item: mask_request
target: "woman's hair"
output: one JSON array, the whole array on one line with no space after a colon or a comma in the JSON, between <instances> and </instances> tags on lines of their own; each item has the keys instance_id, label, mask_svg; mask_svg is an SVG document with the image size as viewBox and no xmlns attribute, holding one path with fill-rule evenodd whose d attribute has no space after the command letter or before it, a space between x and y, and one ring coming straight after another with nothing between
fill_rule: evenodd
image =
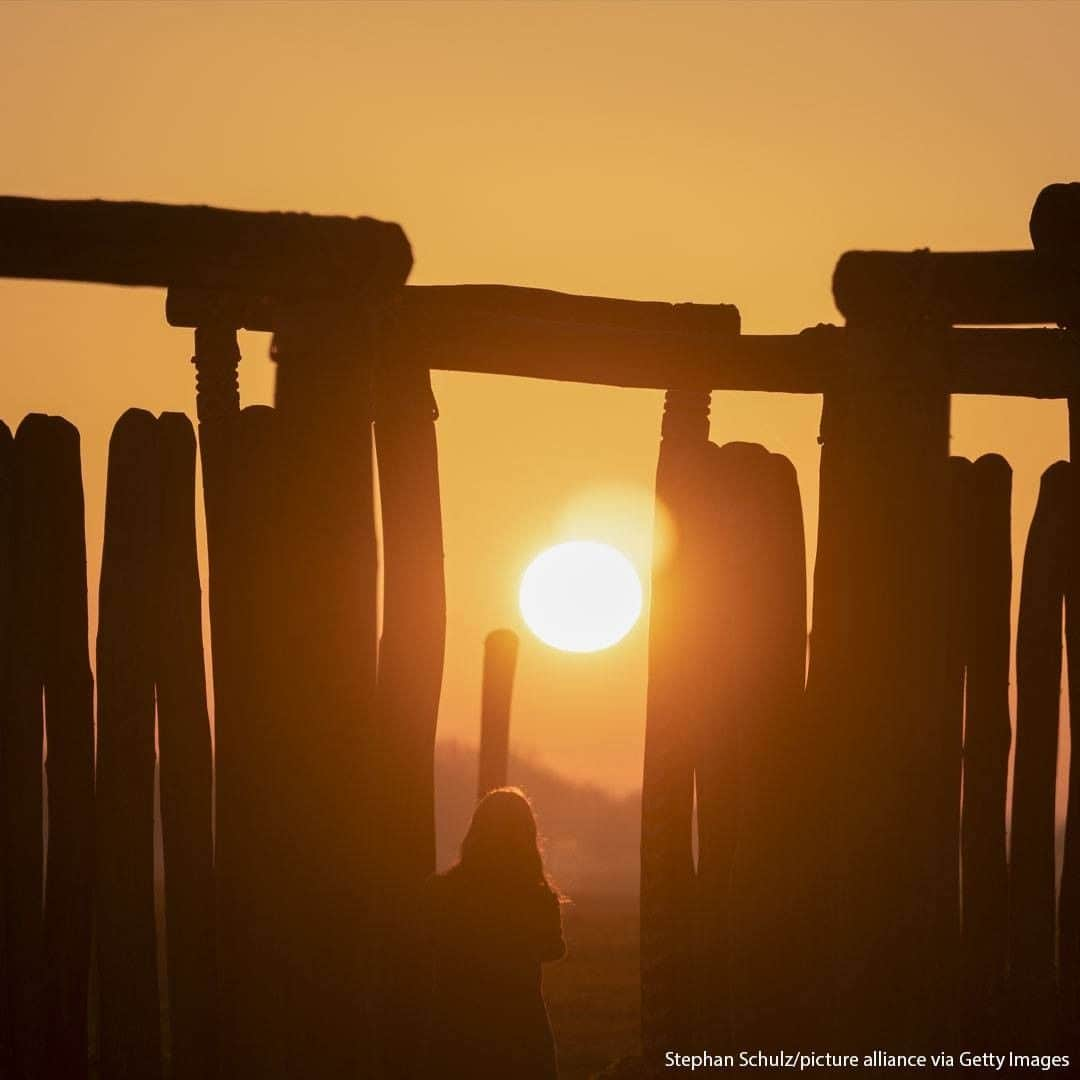
<instances>
[{"instance_id":1,"label":"woman's hair","mask_svg":"<svg viewBox=\"0 0 1080 1080\"><path fill-rule=\"evenodd\" d=\"M535 817L530 803L522 791L515 787L502 787L489 792L478 803L461 847L460 868L467 873L510 880L522 885L543 884L551 887L544 870Z\"/></svg>"}]
</instances>

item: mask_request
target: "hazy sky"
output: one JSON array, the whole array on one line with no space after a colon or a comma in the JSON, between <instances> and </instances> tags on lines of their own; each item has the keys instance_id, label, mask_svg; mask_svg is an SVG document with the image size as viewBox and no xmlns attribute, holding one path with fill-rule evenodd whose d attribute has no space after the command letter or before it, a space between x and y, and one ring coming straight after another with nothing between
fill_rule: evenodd
<instances>
[{"instance_id":1,"label":"hazy sky","mask_svg":"<svg viewBox=\"0 0 1080 1080\"><path fill-rule=\"evenodd\" d=\"M1041 185L1080 175L1075 79L1080 7L1074 4L439 3L9 4L0 7L0 192L47 197L102 197L370 215L401 222L414 245L416 283L499 282L631 298L737 303L747 332L790 332L837 317L828 287L835 259L848 247L1002 248L1027 246L1027 212ZM500 624L523 629L512 742L560 768L623 790L639 782L644 719L645 623L614 649L587 657L556 653L526 635L516 612L517 577L534 553L574 534L616 542L646 575L661 394L440 373L436 377L447 558L449 642L440 731L470 740L477 736L482 636ZM0 416L13 428L28 410L65 414L82 430L92 596L99 573L107 434L126 406L193 411L190 335L165 326L162 292L0 281L4 360ZM1003 452L1015 466L1015 563L1019 562L1040 470L1066 452L1064 405L999 399L954 401L954 453ZM791 456L799 471L811 544L816 523L818 398L715 394L713 439L755 439ZM266 335L243 335L242 395L245 403L270 400L273 382Z\"/></svg>"}]
</instances>

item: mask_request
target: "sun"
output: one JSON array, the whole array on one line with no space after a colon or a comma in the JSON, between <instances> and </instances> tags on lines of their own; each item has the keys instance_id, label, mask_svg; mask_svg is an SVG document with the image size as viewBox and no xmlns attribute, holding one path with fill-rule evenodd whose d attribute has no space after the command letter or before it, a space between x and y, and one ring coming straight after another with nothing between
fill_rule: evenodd
<instances>
[{"instance_id":1,"label":"sun","mask_svg":"<svg viewBox=\"0 0 1080 1080\"><path fill-rule=\"evenodd\" d=\"M529 629L543 642L560 650L578 653L592 652L608 648L622 639L636 623L642 609L642 588L637 574L629 559L614 547L594 541L571 541L548 548L534 559L523 574L519 594L520 611Z\"/></svg>"}]
</instances>

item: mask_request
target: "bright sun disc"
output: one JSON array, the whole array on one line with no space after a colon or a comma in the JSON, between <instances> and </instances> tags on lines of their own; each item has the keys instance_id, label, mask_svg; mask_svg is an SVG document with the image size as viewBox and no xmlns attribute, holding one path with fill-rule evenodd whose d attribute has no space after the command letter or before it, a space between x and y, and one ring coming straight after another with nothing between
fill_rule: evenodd
<instances>
[{"instance_id":1,"label":"bright sun disc","mask_svg":"<svg viewBox=\"0 0 1080 1080\"><path fill-rule=\"evenodd\" d=\"M543 642L558 649L571 652L592 652L614 645L626 635L638 619L642 605L642 586L632 564L621 552L606 544L587 541L573 541L556 545L537 556L527 568L522 578L519 595L520 610L529 629Z\"/></svg>"}]
</instances>

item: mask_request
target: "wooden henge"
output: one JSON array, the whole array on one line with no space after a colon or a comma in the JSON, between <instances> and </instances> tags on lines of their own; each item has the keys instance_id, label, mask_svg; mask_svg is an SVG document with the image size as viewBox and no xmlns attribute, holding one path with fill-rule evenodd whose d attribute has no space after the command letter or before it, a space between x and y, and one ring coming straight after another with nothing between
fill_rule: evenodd
<instances>
[{"instance_id":1,"label":"wooden henge","mask_svg":"<svg viewBox=\"0 0 1080 1080\"><path fill-rule=\"evenodd\" d=\"M424 970L413 901L434 864L433 749L446 634L433 368L666 390L655 489L675 524L676 547L653 581L642 818L641 939L642 1044L651 1065L667 1050L804 1047L927 1051L982 1042L1024 1049L1074 1047L1080 1019L1080 761L1071 765L1061 894L1055 885L1055 791L1064 610L1072 716L1080 715L1074 470L1062 461L1045 472L1020 576L1016 725L1009 715L1011 470L1002 458L949 459L949 394L994 394L1066 399L1073 451L1080 429L1080 355L1072 327L1080 297L1080 185L1052 185L1036 200L1030 252L849 252L837 263L833 291L846 323L787 336L742 335L734 306L617 301L504 286L407 286L411 248L399 227L377 221L136 204L0 199L0 275L167 288L168 323L193 330L198 438L207 526L214 733L206 709L194 519L196 434L184 416L130 410L116 425L110 449L96 672L96 740L90 669L78 433L62 419L33 415L0 436L0 787L0 1074L17 1078L87 1075L89 972L94 971L98 1065L102 1078L162 1076L164 1030L172 1076L408 1076ZM726 389L822 394L820 514L808 650L803 514L792 464L758 445L710 442L710 393ZM277 377L274 407L239 407L237 330L272 331ZM153 885L155 760L159 763L167 936L156 941ZM378 469L384 560L377 562L373 477ZM160 953L166 955L166 1023L157 1024ZM47 739L47 846L43 852L42 738ZM1016 728L1010 830L1006 828L1009 749ZM375 598L381 573L385 616L378 641Z\"/></svg>"}]
</instances>

